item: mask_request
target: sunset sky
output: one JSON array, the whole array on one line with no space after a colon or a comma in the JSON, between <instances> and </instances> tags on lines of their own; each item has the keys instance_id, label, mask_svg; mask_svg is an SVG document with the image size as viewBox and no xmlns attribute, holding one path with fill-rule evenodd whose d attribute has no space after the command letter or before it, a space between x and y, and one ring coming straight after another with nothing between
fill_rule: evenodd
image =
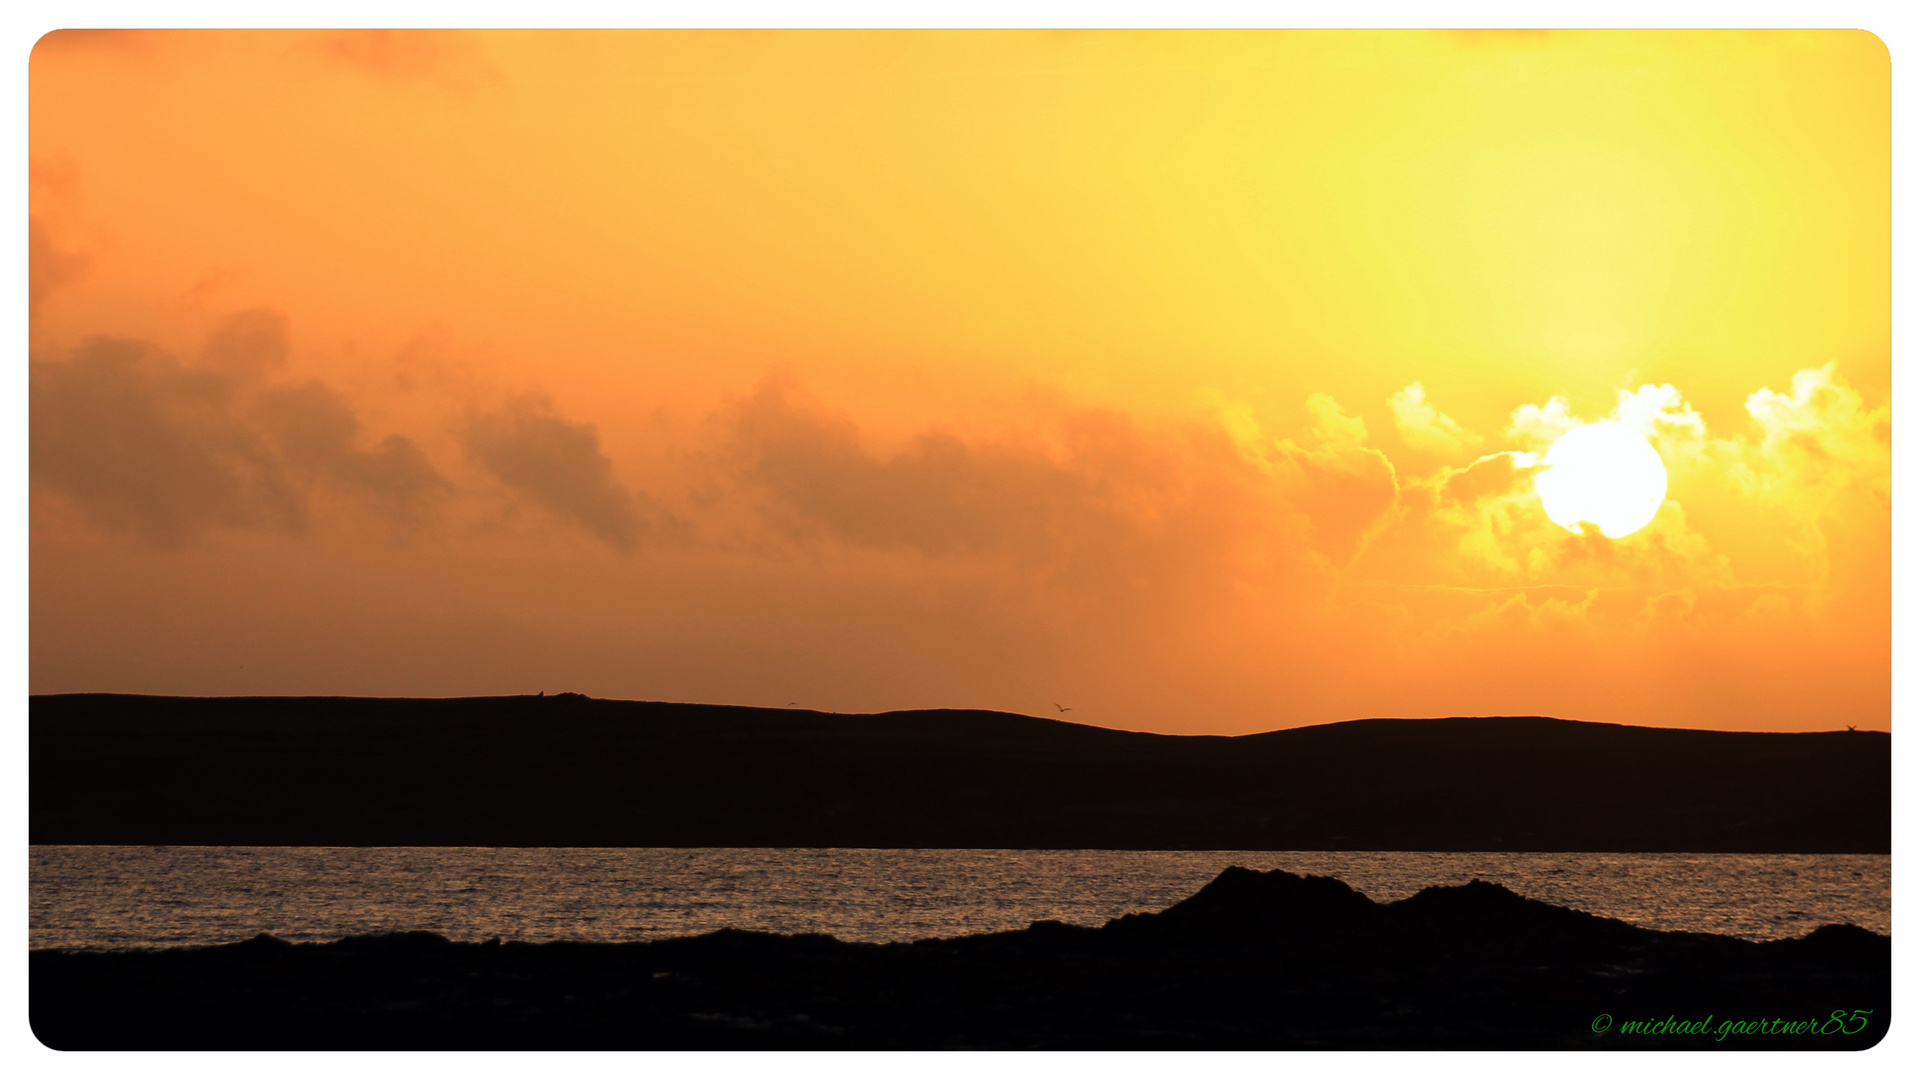
<instances>
[{"instance_id":1,"label":"sunset sky","mask_svg":"<svg viewBox=\"0 0 1920 1080\"><path fill-rule=\"evenodd\" d=\"M1227 734L1364 717L1508 714L1739 730L1887 729L1890 718L1890 87L1887 49L1863 32L606 32L56 32L31 55L31 691L452 696L573 690L596 696L857 710L981 706L1136 729ZM1572 427L1606 419L1647 437L1669 483L1653 523L1618 540L1553 524L1533 488L1541 453Z\"/></svg>"}]
</instances>

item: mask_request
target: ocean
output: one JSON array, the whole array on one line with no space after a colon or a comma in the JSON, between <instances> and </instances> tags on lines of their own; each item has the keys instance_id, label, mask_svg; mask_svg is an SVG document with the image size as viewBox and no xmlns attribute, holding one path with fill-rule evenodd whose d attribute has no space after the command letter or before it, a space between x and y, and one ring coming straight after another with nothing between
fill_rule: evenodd
<instances>
[{"instance_id":1,"label":"ocean","mask_svg":"<svg viewBox=\"0 0 1920 1080\"><path fill-rule=\"evenodd\" d=\"M847 941L887 942L1021 929L1039 919L1095 926L1129 912L1157 911L1191 895L1228 865L1335 876L1380 902L1400 899L1430 885L1462 884L1478 876L1523 895L1660 930L1709 932L1757 940L1799 936L1822 924L1846 922L1890 934L1890 855L1879 855L862 849L416 848L31 846L30 856L30 944L32 948L116 949L218 944L270 933L290 941L329 941L352 935L424 930L456 940L641 941L734 929L831 935Z\"/></svg>"}]
</instances>

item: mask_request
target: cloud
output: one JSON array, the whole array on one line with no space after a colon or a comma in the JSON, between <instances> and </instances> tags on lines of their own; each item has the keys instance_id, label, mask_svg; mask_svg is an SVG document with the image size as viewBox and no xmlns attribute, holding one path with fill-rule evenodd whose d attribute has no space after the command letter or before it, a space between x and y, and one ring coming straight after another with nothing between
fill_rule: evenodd
<instances>
[{"instance_id":1,"label":"cloud","mask_svg":"<svg viewBox=\"0 0 1920 1080\"><path fill-rule=\"evenodd\" d=\"M236 389L230 375L187 368L149 343L97 336L84 342L64 360L30 362L30 472L34 479L69 496L90 519L109 530L134 532L156 546L172 547L213 525L298 531L304 524L304 502L262 437L236 414Z\"/></svg>"},{"instance_id":2,"label":"cloud","mask_svg":"<svg viewBox=\"0 0 1920 1080\"><path fill-rule=\"evenodd\" d=\"M1645 434L1661 453L1671 478L1668 498L1647 528L1617 540L1572 534L1546 520L1530 483L1541 449L1587 419L1575 415L1561 397L1515 408L1507 436L1524 449L1486 455L1464 468L1446 467L1403 481L1399 513L1374 538L1354 572L1360 579L1398 583L1397 605L1427 614L1413 621L1431 633L1470 632L1448 595L1483 595L1510 614L1523 608L1506 589L1536 592L1544 587L1600 590L1581 617L1595 625L1740 626L1784 606L1812 618L1829 598L1872 578L1886 558L1890 427L1887 407L1870 405L1828 366L1797 371L1787 392L1763 388L1747 398L1748 430L1717 437L1676 386L1647 384L1620 390L1606 419Z\"/></svg>"},{"instance_id":3,"label":"cloud","mask_svg":"<svg viewBox=\"0 0 1920 1080\"><path fill-rule=\"evenodd\" d=\"M1429 404L1422 384L1414 381L1389 399L1396 424L1409 447L1419 451L1449 456L1457 454L1480 441L1478 437Z\"/></svg>"},{"instance_id":4,"label":"cloud","mask_svg":"<svg viewBox=\"0 0 1920 1080\"><path fill-rule=\"evenodd\" d=\"M144 57L153 51L166 32L149 30L83 29L60 29L46 33L37 40L32 51L34 57L51 57L66 54L93 54L126 57Z\"/></svg>"},{"instance_id":5,"label":"cloud","mask_svg":"<svg viewBox=\"0 0 1920 1080\"><path fill-rule=\"evenodd\" d=\"M61 357L34 357L30 362L30 473L35 482L70 499L87 519L108 530L135 534L157 547L175 547L214 527L300 533L308 526L309 498L319 484L336 487L396 524L413 524L449 487L414 443L392 434L369 451L356 446L360 423L351 407L319 382L291 388L260 383L260 375L286 359L285 319L273 312L252 311L233 316L213 332L199 364L189 365L150 342L110 337L91 337Z\"/></svg>"},{"instance_id":6,"label":"cloud","mask_svg":"<svg viewBox=\"0 0 1920 1080\"><path fill-rule=\"evenodd\" d=\"M60 250L54 243L48 231L39 218L29 216L29 282L30 318L37 317L43 304L54 292L83 278L89 266L89 258L83 254Z\"/></svg>"},{"instance_id":7,"label":"cloud","mask_svg":"<svg viewBox=\"0 0 1920 1080\"><path fill-rule=\"evenodd\" d=\"M31 473L37 490L63 495L95 526L138 536L157 547L178 547L214 527L304 533L320 496L408 530L437 521L462 493L409 434L367 432L359 409L336 387L322 380L286 377L292 361L288 318L269 308L233 313L214 327L189 363L149 341L98 336L63 354L36 355L31 362ZM539 395L518 397L490 411L476 407L498 393L469 376L454 377L410 347L397 361L404 383L428 394L434 434L452 435L487 478L620 549L631 549L650 529L678 523L649 498L619 485L593 425L569 421ZM467 517L488 512L470 488L461 504Z\"/></svg>"},{"instance_id":8,"label":"cloud","mask_svg":"<svg viewBox=\"0 0 1920 1080\"><path fill-rule=\"evenodd\" d=\"M252 309L233 314L220 324L210 336L203 350L202 359L208 366L241 380L256 381L283 367L288 357L288 321L282 313L267 309Z\"/></svg>"},{"instance_id":9,"label":"cloud","mask_svg":"<svg viewBox=\"0 0 1920 1080\"><path fill-rule=\"evenodd\" d=\"M457 93L468 93L482 85L500 81L500 72L482 57L472 36L457 31L441 30L366 29L329 31L319 38L319 52L329 63L394 83L430 81Z\"/></svg>"},{"instance_id":10,"label":"cloud","mask_svg":"<svg viewBox=\"0 0 1920 1080\"><path fill-rule=\"evenodd\" d=\"M419 524L439 501L452 492L452 486L433 466L423 451L408 437L391 433L369 450L355 446L361 424L354 410L334 391L316 380L296 386L274 388L261 392L256 411L290 467L347 487L368 500L384 516L403 525Z\"/></svg>"},{"instance_id":11,"label":"cloud","mask_svg":"<svg viewBox=\"0 0 1920 1080\"><path fill-rule=\"evenodd\" d=\"M1367 445L1370 435L1363 419L1349 414L1331 396L1315 392L1305 402L1310 420L1303 441L1274 437L1263 431L1247 409L1227 403L1215 407L1225 433L1244 456L1257 464L1272 486L1260 495L1294 518L1294 533L1303 547L1324 559L1323 569L1350 565L1370 539L1388 521L1398 502L1399 483L1395 468L1383 453Z\"/></svg>"},{"instance_id":12,"label":"cloud","mask_svg":"<svg viewBox=\"0 0 1920 1080\"><path fill-rule=\"evenodd\" d=\"M1615 406L1608 415L1589 421L1574 415L1565 396L1556 396L1541 404L1523 404L1513 411L1507 431L1508 437L1537 451L1545 449L1570 430L1585 424L1603 421L1617 424L1643 435L1668 459L1674 454L1697 454L1707 436L1703 419L1672 384L1644 384L1638 388L1617 390Z\"/></svg>"},{"instance_id":13,"label":"cloud","mask_svg":"<svg viewBox=\"0 0 1920 1080\"><path fill-rule=\"evenodd\" d=\"M1315 441L1328 446L1361 446L1368 441L1368 430L1363 418L1348 415L1331 396L1316 392L1307 398L1306 405L1312 421L1309 436Z\"/></svg>"},{"instance_id":14,"label":"cloud","mask_svg":"<svg viewBox=\"0 0 1920 1080\"><path fill-rule=\"evenodd\" d=\"M1707 437L1703 419L1671 384L1646 384L1633 391L1619 390L1612 420L1641 434L1657 446L1685 443L1698 443Z\"/></svg>"},{"instance_id":15,"label":"cloud","mask_svg":"<svg viewBox=\"0 0 1920 1080\"><path fill-rule=\"evenodd\" d=\"M755 527L804 548L834 545L898 552L957 566L1000 567L1029 589L1042 587L1104 607L1203 595L1241 581L1296 580L1322 571L1309 521L1285 494L1288 485L1331 502L1333 484L1317 485L1324 462L1312 458L1276 467L1250 453L1217 423L1150 429L1119 413L1051 408L1017 437L979 438L939 429L920 431L889 449L873 448L854 422L809 400L792 379L772 378L714 417L720 467L757 516ZM1336 535L1351 526L1329 522Z\"/></svg>"},{"instance_id":16,"label":"cloud","mask_svg":"<svg viewBox=\"0 0 1920 1080\"><path fill-rule=\"evenodd\" d=\"M1523 404L1513 411L1507 432L1508 436L1536 449L1544 449L1560 437L1581 423L1572 416L1568 402L1565 398L1556 396L1542 405Z\"/></svg>"},{"instance_id":17,"label":"cloud","mask_svg":"<svg viewBox=\"0 0 1920 1080\"><path fill-rule=\"evenodd\" d=\"M795 536L817 527L851 543L875 548L909 547L931 556L995 551L1031 561L1047 560L1073 518L1082 526L1109 513L1098 480L1030 450L971 444L947 432L931 431L914 436L903 449L885 456L868 453L853 422L797 403L797 386L770 378L724 416L729 451L742 480L768 497L764 507L774 525Z\"/></svg>"},{"instance_id":18,"label":"cloud","mask_svg":"<svg viewBox=\"0 0 1920 1080\"><path fill-rule=\"evenodd\" d=\"M1883 544L1889 417L1825 367L1798 371L1785 391L1763 388L1747 398L1748 430L1717 438L1675 386L1621 389L1607 418L1648 434L1668 461L1676 492L1647 529L1621 540L1571 534L1544 518L1531 485L1542 448L1581 420L1561 397L1513 410L1508 448L1410 474L1374 445L1367 423L1324 393L1305 399L1306 421L1286 438L1263 430L1253 408L1220 397L1194 422L1150 426L1123 413L1043 402L1028 422L991 437L938 425L887 440L807 396L794 378L770 378L710 416L704 437L668 443L666 455L637 467L687 482L690 525L619 479L599 429L536 393L509 397L425 346L410 347L373 380L427 430L464 450L466 484L456 489L409 434L376 432L338 384L296 377L287 319L263 308L232 315L187 362L146 341L96 337L63 354L32 357L31 465L35 491L64 496L96 525L171 547L214 527L299 533L341 505L411 528L456 512L469 521L498 511L493 497L527 502L623 551L668 533L699 531L708 554L778 576L796 551L938 589L992 591L1013 614L1130 607L1114 625L1171 627L1233 609L1250 625L1339 627L1337 634L1383 633L1408 649L1466 634L1561 633L1570 618L1610 635L1639 624L1687 631L1807 611L1831 585L1825 569ZM1430 405L1416 382L1391 399L1400 433L1457 449L1470 437Z\"/></svg>"},{"instance_id":19,"label":"cloud","mask_svg":"<svg viewBox=\"0 0 1920 1080\"><path fill-rule=\"evenodd\" d=\"M1890 498L1890 407L1868 407L1858 392L1839 379L1831 362L1820 368L1801 369L1792 376L1790 392L1780 393L1764 387L1747 397L1746 410L1760 432L1760 442L1737 476L1747 490L1770 498L1838 484L1856 484L1884 500Z\"/></svg>"},{"instance_id":20,"label":"cloud","mask_svg":"<svg viewBox=\"0 0 1920 1080\"><path fill-rule=\"evenodd\" d=\"M547 398L538 394L516 397L502 409L476 417L462 434L468 455L501 482L565 520L583 526L608 543L623 550L633 548L648 525L646 512L652 509L651 499L631 493L615 479L611 461L601 450L595 425L569 421L558 413Z\"/></svg>"},{"instance_id":21,"label":"cloud","mask_svg":"<svg viewBox=\"0 0 1920 1080\"><path fill-rule=\"evenodd\" d=\"M1671 475L1709 472L1719 487L1775 504L1791 514L1821 513L1861 492L1890 499L1890 412L1886 404L1872 407L1828 365L1795 371L1785 393L1762 387L1746 399L1750 433L1718 437L1709 434L1704 420L1673 384L1647 385L1618 391L1614 410L1604 418L1642 433L1659 451ZM1527 404L1515 409L1508 436L1538 450L1585 421L1573 415L1564 397L1556 397L1541 405Z\"/></svg>"},{"instance_id":22,"label":"cloud","mask_svg":"<svg viewBox=\"0 0 1920 1080\"><path fill-rule=\"evenodd\" d=\"M1330 445L1306 450L1284 440L1271 460L1281 482L1280 491L1289 505L1304 517L1313 548L1338 568L1351 564L1372 535L1387 522L1397 502L1399 486L1393 464L1378 450L1356 445Z\"/></svg>"},{"instance_id":23,"label":"cloud","mask_svg":"<svg viewBox=\"0 0 1920 1080\"><path fill-rule=\"evenodd\" d=\"M1034 582L1114 604L1126 596L1195 597L1238 588L1266 589L1289 581L1288 605L1316 602L1326 576L1351 562L1394 507L1396 487L1392 466L1379 451L1363 446L1365 425L1322 394L1307 403L1315 422L1305 445L1266 436L1247 411L1226 406L1212 423L1148 429L1123 415L1096 410L1054 412L1016 438L982 439L937 429L921 431L884 450L872 448L853 421L810 402L791 379L773 378L716 418L727 469L774 533L800 544L840 543L876 550L910 551L928 559L1001 564Z\"/></svg>"},{"instance_id":24,"label":"cloud","mask_svg":"<svg viewBox=\"0 0 1920 1080\"><path fill-rule=\"evenodd\" d=\"M1474 505L1491 498L1508 496L1523 491L1539 468L1534 454L1508 451L1483 456L1464 469L1443 471L1439 487L1447 501L1461 505Z\"/></svg>"}]
</instances>

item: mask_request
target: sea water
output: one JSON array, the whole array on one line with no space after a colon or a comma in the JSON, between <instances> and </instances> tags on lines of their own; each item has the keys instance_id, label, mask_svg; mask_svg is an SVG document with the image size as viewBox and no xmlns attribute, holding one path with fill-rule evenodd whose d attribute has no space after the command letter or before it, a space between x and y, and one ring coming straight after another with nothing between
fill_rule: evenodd
<instances>
[{"instance_id":1,"label":"sea water","mask_svg":"<svg viewBox=\"0 0 1920 1080\"><path fill-rule=\"evenodd\" d=\"M829 934L847 941L901 941L1020 929L1041 918L1092 926L1126 913L1160 910L1192 894L1229 865L1335 876L1380 902L1400 899L1426 887L1486 879L1528 897L1657 929L1708 932L1759 940L1798 936L1826 923L1848 922L1890 934L1890 855L1820 855L869 849L400 848L32 846L30 856L30 943L33 948L113 949L226 943L267 932L291 941L328 941L351 935L424 930L456 940L639 941L732 929Z\"/></svg>"}]
</instances>

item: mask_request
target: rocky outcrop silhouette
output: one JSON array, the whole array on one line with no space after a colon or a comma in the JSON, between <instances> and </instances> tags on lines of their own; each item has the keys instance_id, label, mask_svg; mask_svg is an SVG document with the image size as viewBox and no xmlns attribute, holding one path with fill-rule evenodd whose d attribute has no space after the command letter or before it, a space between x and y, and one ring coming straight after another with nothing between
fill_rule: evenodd
<instances>
[{"instance_id":1,"label":"rocky outcrop silhouette","mask_svg":"<svg viewBox=\"0 0 1920 1080\"><path fill-rule=\"evenodd\" d=\"M1334 879L1231 867L1192 897L1158 913L1123 916L1098 928L1039 921L1023 931L885 945L732 930L643 944L455 942L425 932L354 937L327 944L290 944L265 935L228 946L120 952L34 951L30 957L30 1020L41 1041L60 1049L723 1048L1350 1048L1854 1049L1874 1045L1888 1029L1891 939L1853 926L1825 926L1799 939L1760 943L1712 935L1657 932L1524 898L1494 883L1433 888L1381 905Z\"/></svg>"},{"instance_id":2,"label":"rocky outcrop silhouette","mask_svg":"<svg viewBox=\"0 0 1920 1080\"><path fill-rule=\"evenodd\" d=\"M1231 866L1194 895L1158 913L1127 915L1108 923L1104 931L1126 941L1184 944L1278 942L1306 938L1349 937L1378 929L1380 906L1340 880L1311 874L1303 877L1282 871L1262 872Z\"/></svg>"}]
</instances>

